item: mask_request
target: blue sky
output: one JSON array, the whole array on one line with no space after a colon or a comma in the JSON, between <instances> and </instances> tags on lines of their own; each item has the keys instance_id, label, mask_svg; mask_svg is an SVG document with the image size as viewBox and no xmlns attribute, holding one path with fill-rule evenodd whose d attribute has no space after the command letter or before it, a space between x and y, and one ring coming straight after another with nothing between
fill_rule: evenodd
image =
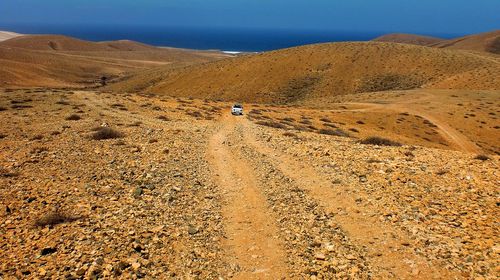
<instances>
[{"instance_id":1,"label":"blue sky","mask_svg":"<svg viewBox=\"0 0 500 280\"><path fill-rule=\"evenodd\" d=\"M500 29L500 0L301 0L128 0L0 0L0 27L18 24L44 24L48 25L61 24L153 25L158 26L260 28L305 30L360 31L408 32L430 34L465 34Z\"/></svg>"}]
</instances>

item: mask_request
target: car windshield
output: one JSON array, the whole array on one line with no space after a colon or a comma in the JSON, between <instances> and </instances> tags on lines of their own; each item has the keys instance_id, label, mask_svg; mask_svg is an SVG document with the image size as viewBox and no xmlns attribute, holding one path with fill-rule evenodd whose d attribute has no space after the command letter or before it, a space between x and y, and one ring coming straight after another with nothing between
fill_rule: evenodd
<instances>
[{"instance_id":1,"label":"car windshield","mask_svg":"<svg viewBox=\"0 0 500 280\"><path fill-rule=\"evenodd\" d=\"M236 104L237 105L233 105L233 108L242 108L242 105Z\"/></svg>"}]
</instances>

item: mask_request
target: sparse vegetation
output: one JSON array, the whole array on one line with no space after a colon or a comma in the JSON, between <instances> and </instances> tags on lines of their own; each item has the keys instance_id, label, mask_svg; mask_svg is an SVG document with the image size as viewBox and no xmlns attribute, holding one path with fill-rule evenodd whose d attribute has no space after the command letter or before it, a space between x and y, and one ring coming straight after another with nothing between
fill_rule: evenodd
<instances>
[{"instance_id":1,"label":"sparse vegetation","mask_svg":"<svg viewBox=\"0 0 500 280\"><path fill-rule=\"evenodd\" d=\"M484 161L490 160L490 157L486 155L482 154L480 154L476 156L475 155L474 159Z\"/></svg>"},{"instance_id":2,"label":"sparse vegetation","mask_svg":"<svg viewBox=\"0 0 500 280\"><path fill-rule=\"evenodd\" d=\"M53 226L59 224L72 222L78 220L78 218L61 211L62 210L56 209L54 210L49 212L41 216L35 220L34 224L38 227Z\"/></svg>"},{"instance_id":3,"label":"sparse vegetation","mask_svg":"<svg viewBox=\"0 0 500 280\"><path fill-rule=\"evenodd\" d=\"M436 174L437 175L441 176L449 172L448 171L448 170L445 169L441 169L437 171Z\"/></svg>"},{"instance_id":4,"label":"sparse vegetation","mask_svg":"<svg viewBox=\"0 0 500 280\"><path fill-rule=\"evenodd\" d=\"M166 117L168 116L160 115L162 116L158 116L157 119L164 121L170 121L170 118Z\"/></svg>"},{"instance_id":5,"label":"sparse vegetation","mask_svg":"<svg viewBox=\"0 0 500 280\"><path fill-rule=\"evenodd\" d=\"M299 138L297 134L293 133L294 132L286 131L288 132L284 132L283 135L287 137L295 138Z\"/></svg>"},{"instance_id":6,"label":"sparse vegetation","mask_svg":"<svg viewBox=\"0 0 500 280\"><path fill-rule=\"evenodd\" d=\"M120 138L124 137L124 134L109 127L100 127L92 134L91 138L95 140L100 140L113 139Z\"/></svg>"},{"instance_id":7,"label":"sparse vegetation","mask_svg":"<svg viewBox=\"0 0 500 280\"><path fill-rule=\"evenodd\" d=\"M31 141L42 140L43 139L43 135L36 135L31 138L30 139Z\"/></svg>"},{"instance_id":8,"label":"sparse vegetation","mask_svg":"<svg viewBox=\"0 0 500 280\"><path fill-rule=\"evenodd\" d=\"M335 136L346 137L350 137L350 135L346 132L340 129L333 130L331 129L320 129L318 132L318 133L323 134Z\"/></svg>"},{"instance_id":9,"label":"sparse vegetation","mask_svg":"<svg viewBox=\"0 0 500 280\"><path fill-rule=\"evenodd\" d=\"M0 167L0 177L9 178L11 178L16 177L20 175L19 172L7 170L9 169L2 167Z\"/></svg>"},{"instance_id":10,"label":"sparse vegetation","mask_svg":"<svg viewBox=\"0 0 500 280\"><path fill-rule=\"evenodd\" d=\"M283 124L270 120L271 121L260 121L256 122L256 124L270 127L282 129L286 129L288 127Z\"/></svg>"},{"instance_id":11,"label":"sparse vegetation","mask_svg":"<svg viewBox=\"0 0 500 280\"><path fill-rule=\"evenodd\" d=\"M76 121L81 119L81 116L77 114L72 114L65 119L68 120Z\"/></svg>"},{"instance_id":12,"label":"sparse vegetation","mask_svg":"<svg viewBox=\"0 0 500 280\"><path fill-rule=\"evenodd\" d=\"M399 143L385 138L374 136L363 139L363 140L360 141L361 144L369 145L386 146L401 146L403 145Z\"/></svg>"}]
</instances>

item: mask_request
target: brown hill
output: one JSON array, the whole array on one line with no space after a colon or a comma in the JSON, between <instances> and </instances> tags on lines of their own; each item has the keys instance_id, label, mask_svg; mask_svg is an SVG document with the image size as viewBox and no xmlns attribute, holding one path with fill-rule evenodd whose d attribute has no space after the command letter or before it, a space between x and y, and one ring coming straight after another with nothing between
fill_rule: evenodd
<instances>
[{"instance_id":1,"label":"brown hill","mask_svg":"<svg viewBox=\"0 0 500 280\"><path fill-rule=\"evenodd\" d=\"M431 44L430 46L439 48L458 49L470 50L477 51L488 52L496 54L500 54L500 30L495 30L495 31L472 35L450 40L440 42L435 44Z\"/></svg>"},{"instance_id":2,"label":"brown hill","mask_svg":"<svg viewBox=\"0 0 500 280\"><path fill-rule=\"evenodd\" d=\"M400 43L425 46L438 43L444 40L444 39L434 37L418 35L410 34L397 33L394 33L390 34L384 35L372 40L372 41L385 42Z\"/></svg>"},{"instance_id":3,"label":"brown hill","mask_svg":"<svg viewBox=\"0 0 500 280\"><path fill-rule=\"evenodd\" d=\"M5 41L1 43L2 46L19 48L33 50L58 51L113 51L117 50L126 51L139 51L155 49L155 47L127 40L104 42L96 42L86 41L61 35L30 35L26 36L16 37Z\"/></svg>"},{"instance_id":4,"label":"brown hill","mask_svg":"<svg viewBox=\"0 0 500 280\"><path fill-rule=\"evenodd\" d=\"M31 35L18 37L0 43L0 87L26 86L80 86L92 84L102 76L119 77L141 70L157 67L162 65L168 68L172 68L210 61L228 56L215 52L207 52L168 48L158 48L131 41L98 42L90 42L64 36L54 35Z\"/></svg>"},{"instance_id":5,"label":"brown hill","mask_svg":"<svg viewBox=\"0 0 500 280\"><path fill-rule=\"evenodd\" d=\"M500 61L494 57L485 57L471 53L400 44L375 42L339 43L311 45L240 57L174 70L160 68L141 73L119 83L110 86L111 89L123 91L145 91L180 96L186 96L255 102L275 102L279 103L302 102L353 93L422 88L481 89L500 89L500 80L496 79L500 74Z\"/></svg>"}]
</instances>

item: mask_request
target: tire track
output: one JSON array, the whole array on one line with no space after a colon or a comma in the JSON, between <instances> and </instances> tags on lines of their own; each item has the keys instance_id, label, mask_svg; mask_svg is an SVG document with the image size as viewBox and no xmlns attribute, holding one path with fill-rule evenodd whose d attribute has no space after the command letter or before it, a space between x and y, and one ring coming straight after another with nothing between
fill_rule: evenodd
<instances>
[{"instance_id":1,"label":"tire track","mask_svg":"<svg viewBox=\"0 0 500 280\"><path fill-rule=\"evenodd\" d=\"M207 157L215 175L215 180L221 187L225 194L225 204L223 208L223 215L226 221L227 240L223 242L228 252L228 262L233 265L235 272L234 279L280 279L286 275L286 267L284 254L281 244L277 239L278 231L269 212L266 201L259 189L251 167L238 155L233 153L230 147L229 134L235 130L234 118L223 117L220 129L210 138Z\"/></svg>"},{"instance_id":2,"label":"tire track","mask_svg":"<svg viewBox=\"0 0 500 280\"><path fill-rule=\"evenodd\" d=\"M316 201L328 211L335 214L335 220L348 235L354 244L365 247L369 258L369 263L378 271L388 272L377 276L381 278L412 279L455 279L458 275L440 267L434 267L424 259L410 250L394 250L403 246L409 239L404 233L394 228L380 223L378 219L370 215L376 211L356 205L355 199L344 193L335 191L330 182L325 179L306 163L302 163L285 154L279 152L257 140L254 135L252 125L246 118L243 122L245 134L244 139L246 143L260 153L269 157L277 168L286 176L292 179L300 189L306 190Z\"/></svg>"}]
</instances>

